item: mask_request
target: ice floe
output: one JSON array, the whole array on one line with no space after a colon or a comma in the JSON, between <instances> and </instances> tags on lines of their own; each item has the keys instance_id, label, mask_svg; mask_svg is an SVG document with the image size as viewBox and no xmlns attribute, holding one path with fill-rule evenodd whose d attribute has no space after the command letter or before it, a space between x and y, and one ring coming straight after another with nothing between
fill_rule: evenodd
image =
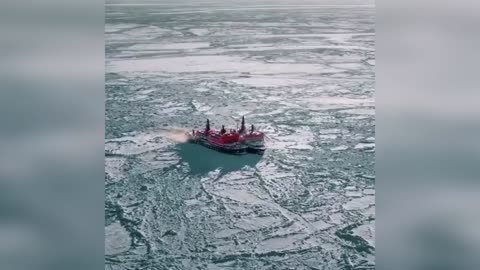
<instances>
[{"instance_id":1,"label":"ice floe","mask_svg":"<svg viewBox=\"0 0 480 270\"><path fill-rule=\"evenodd\" d=\"M367 223L353 229L353 234L358 236L365 240L370 246L375 247L375 222L374 220L372 221Z\"/></svg>"},{"instance_id":2,"label":"ice floe","mask_svg":"<svg viewBox=\"0 0 480 270\"><path fill-rule=\"evenodd\" d=\"M249 78L242 78L232 79L232 81L238 84L250 86L261 87L275 87L295 85L302 85L309 84L312 82L308 80L296 79L280 78L270 77L272 78L264 77L251 77Z\"/></svg>"},{"instance_id":3,"label":"ice floe","mask_svg":"<svg viewBox=\"0 0 480 270\"><path fill-rule=\"evenodd\" d=\"M173 57L152 58L144 59L118 59L107 62L106 69L109 72L123 73L162 72L172 73L193 72L207 72L230 73L242 73L249 72L252 74L275 74L278 76L281 74L293 74L297 73L310 74L318 74L332 72L338 72L339 70L327 67L321 64L298 63L296 64L268 63L251 60L246 60L241 57L236 56L218 55L193 55L195 56Z\"/></svg>"},{"instance_id":4,"label":"ice floe","mask_svg":"<svg viewBox=\"0 0 480 270\"><path fill-rule=\"evenodd\" d=\"M105 228L105 255L113 255L128 251L129 250L131 241L130 236L127 230L117 222L111 224Z\"/></svg>"},{"instance_id":5,"label":"ice floe","mask_svg":"<svg viewBox=\"0 0 480 270\"><path fill-rule=\"evenodd\" d=\"M345 145L342 145L337 147L331 148L331 151L343 151L348 149L349 147ZM336 136L335 137L336 139Z\"/></svg>"},{"instance_id":6,"label":"ice floe","mask_svg":"<svg viewBox=\"0 0 480 270\"><path fill-rule=\"evenodd\" d=\"M368 208L370 206L375 204L375 196L364 196L364 197L352 199L342 206L346 210L359 210Z\"/></svg>"},{"instance_id":7,"label":"ice floe","mask_svg":"<svg viewBox=\"0 0 480 270\"><path fill-rule=\"evenodd\" d=\"M357 144L354 148L354 149L363 150L373 150L375 147L375 143L361 143Z\"/></svg>"},{"instance_id":8,"label":"ice floe","mask_svg":"<svg viewBox=\"0 0 480 270\"><path fill-rule=\"evenodd\" d=\"M120 157L107 157L105 160L105 171L108 176L115 181L119 180L125 176L125 173L123 169L126 164L126 158Z\"/></svg>"},{"instance_id":9,"label":"ice floe","mask_svg":"<svg viewBox=\"0 0 480 270\"><path fill-rule=\"evenodd\" d=\"M206 48L210 46L210 42L181 42L177 43L158 43L140 44L136 44L128 47L127 49L132 50L142 51L151 50L190 50L195 49Z\"/></svg>"}]
</instances>

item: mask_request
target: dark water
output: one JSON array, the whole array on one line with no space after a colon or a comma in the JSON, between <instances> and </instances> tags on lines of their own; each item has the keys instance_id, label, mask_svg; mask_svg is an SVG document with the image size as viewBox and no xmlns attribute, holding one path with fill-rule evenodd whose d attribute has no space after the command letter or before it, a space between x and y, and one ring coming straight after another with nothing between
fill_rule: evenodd
<instances>
[{"instance_id":1,"label":"dark water","mask_svg":"<svg viewBox=\"0 0 480 270\"><path fill-rule=\"evenodd\" d=\"M229 5L211 2L203 5L168 4L162 5L106 5L106 12L106 238L106 269L374 269L375 185L374 161L375 143L374 94L374 8L369 6L345 6L308 3L284 5L261 4ZM233 127L242 116L266 133L268 149L263 157L258 155L230 156L184 142L182 131L203 125L206 118L217 128L222 124Z\"/></svg>"}]
</instances>

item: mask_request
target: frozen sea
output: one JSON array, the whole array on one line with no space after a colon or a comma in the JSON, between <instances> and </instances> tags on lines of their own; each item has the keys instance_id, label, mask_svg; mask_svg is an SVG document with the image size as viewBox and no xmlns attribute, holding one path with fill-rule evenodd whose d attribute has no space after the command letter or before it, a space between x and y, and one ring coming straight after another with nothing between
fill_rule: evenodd
<instances>
[{"instance_id":1,"label":"frozen sea","mask_svg":"<svg viewBox=\"0 0 480 270\"><path fill-rule=\"evenodd\" d=\"M309 1L243 1L227 4L223 1L188 2L178 1L106 3L105 11L106 95L105 182L106 186L105 221L105 269L375 269L375 174L374 170L375 136L374 68L375 64L375 16L373 3L359 1L348 3ZM217 129L222 123L233 128L242 116L268 135L266 155L230 156L184 142L183 131L203 126L207 117Z\"/></svg>"}]
</instances>

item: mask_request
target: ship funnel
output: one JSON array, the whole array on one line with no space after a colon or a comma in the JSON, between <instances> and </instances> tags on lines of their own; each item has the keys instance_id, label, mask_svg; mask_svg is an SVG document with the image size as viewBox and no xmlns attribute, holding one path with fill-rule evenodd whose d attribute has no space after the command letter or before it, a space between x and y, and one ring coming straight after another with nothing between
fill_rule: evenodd
<instances>
[{"instance_id":1,"label":"ship funnel","mask_svg":"<svg viewBox=\"0 0 480 270\"><path fill-rule=\"evenodd\" d=\"M239 132L241 133L245 131L245 121L244 116L242 116L242 120L241 125Z\"/></svg>"}]
</instances>

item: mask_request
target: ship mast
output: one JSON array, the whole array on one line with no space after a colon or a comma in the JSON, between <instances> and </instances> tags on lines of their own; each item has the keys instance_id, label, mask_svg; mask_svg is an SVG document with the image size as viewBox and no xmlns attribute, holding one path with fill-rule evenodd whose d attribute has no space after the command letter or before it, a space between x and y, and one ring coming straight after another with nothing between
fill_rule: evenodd
<instances>
[{"instance_id":1,"label":"ship mast","mask_svg":"<svg viewBox=\"0 0 480 270\"><path fill-rule=\"evenodd\" d=\"M239 133L241 133L245 131L245 121L244 116L242 116L241 129L240 127Z\"/></svg>"}]
</instances>

